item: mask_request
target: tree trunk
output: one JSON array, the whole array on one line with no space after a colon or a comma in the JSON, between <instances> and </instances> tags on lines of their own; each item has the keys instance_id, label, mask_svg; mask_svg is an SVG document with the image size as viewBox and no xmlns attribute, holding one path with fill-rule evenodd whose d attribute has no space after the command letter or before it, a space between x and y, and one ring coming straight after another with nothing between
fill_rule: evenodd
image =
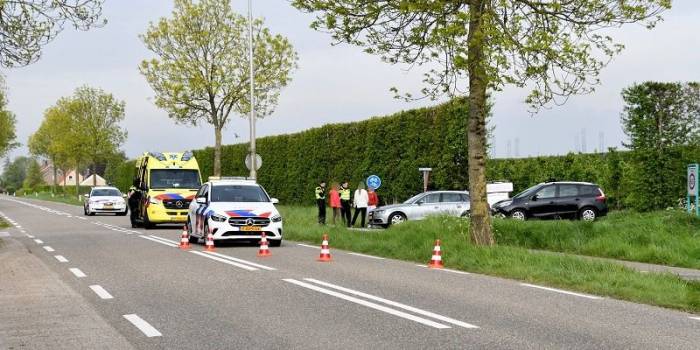
<instances>
[{"instance_id":1,"label":"tree trunk","mask_svg":"<svg viewBox=\"0 0 700 350\"><path fill-rule=\"evenodd\" d=\"M484 54L485 36L482 27L484 19L482 14L486 0L470 0L470 18L468 38L469 103L469 114L467 124L468 130L467 134L468 142L468 173L471 204L470 213L470 233L472 242L477 245L494 245L491 227L490 209L487 200L485 171L486 163L486 94L488 79Z\"/></svg>"},{"instance_id":2,"label":"tree trunk","mask_svg":"<svg viewBox=\"0 0 700 350\"><path fill-rule=\"evenodd\" d=\"M52 169L53 173L52 188L53 193L55 193L57 192L58 180L57 178L58 170L54 159L51 159Z\"/></svg>"},{"instance_id":3,"label":"tree trunk","mask_svg":"<svg viewBox=\"0 0 700 350\"><path fill-rule=\"evenodd\" d=\"M214 176L221 176L221 150L222 132L222 128L218 126L215 126L215 136L214 159L214 168L213 170Z\"/></svg>"},{"instance_id":4,"label":"tree trunk","mask_svg":"<svg viewBox=\"0 0 700 350\"><path fill-rule=\"evenodd\" d=\"M75 171L75 177L76 195L79 201L80 198L80 190L79 171L79 166L76 166Z\"/></svg>"}]
</instances>

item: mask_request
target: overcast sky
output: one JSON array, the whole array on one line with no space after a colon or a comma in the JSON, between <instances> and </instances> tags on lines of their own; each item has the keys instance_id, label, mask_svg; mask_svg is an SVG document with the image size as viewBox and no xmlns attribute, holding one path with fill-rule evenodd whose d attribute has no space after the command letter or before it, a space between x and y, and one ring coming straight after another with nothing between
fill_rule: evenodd
<instances>
[{"instance_id":1,"label":"overcast sky","mask_svg":"<svg viewBox=\"0 0 700 350\"><path fill-rule=\"evenodd\" d=\"M40 61L28 67L4 71L11 109L18 116L18 139L23 145L40 124L43 111L61 97L70 95L76 87L86 84L104 89L126 102L126 117L123 125L130 133L124 149L130 158L147 150L176 151L213 145L213 131L208 125L196 128L175 124L152 103L153 92L137 68L140 61L151 56L138 37L152 20L171 15L172 0L107 0L103 12L109 23L104 27L86 32L67 30L45 48ZM495 127L495 153L496 157L558 154L580 150L584 145L589 152L601 147L620 146L624 136L618 120L622 106L620 90L634 83L648 80L671 81L700 81L700 1L675 0L673 9L665 14L665 21L651 31L637 25L630 25L615 32L615 37L626 45L626 50L605 69L601 77L602 84L593 95L571 97L566 105L552 108L531 117L523 101L527 91L512 89L496 94L492 123ZM277 112L258 123L258 135L263 136L294 132L331 123L360 120L435 103L428 101L409 103L395 100L389 88L396 85L401 91L419 91L422 75L417 71L406 72L400 66L390 66L352 46L331 46L330 36L310 29L311 16L298 12L285 0L254 0L254 15L264 17L272 30L288 37L299 54L299 68L293 75L293 82L282 92ZM235 117L225 132L224 143L245 142L249 138L247 120ZM247 1L233 1L234 9L245 14ZM13 152L13 156L25 154L27 149L23 147Z\"/></svg>"}]
</instances>

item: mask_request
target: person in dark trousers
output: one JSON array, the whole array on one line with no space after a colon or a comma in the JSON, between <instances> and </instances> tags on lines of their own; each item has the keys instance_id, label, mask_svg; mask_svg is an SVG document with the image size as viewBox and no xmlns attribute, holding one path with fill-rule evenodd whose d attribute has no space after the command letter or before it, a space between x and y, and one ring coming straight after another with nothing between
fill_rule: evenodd
<instances>
[{"instance_id":1,"label":"person in dark trousers","mask_svg":"<svg viewBox=\"0 0 700 350\"><path fill-rule=\"evenodd\" d=\"M360 182L354 194L354 205L355 209L352 221L350 226L355 226L358 215L361 215L361 227L365 227L365 222L367 210L368 202L368 193L364 187L364 183Z\"/></svg>"},{"instance_id":2,"label":"person in dark trousers","mask_svg":"<svg viewBox=\"0 0 700 350\"><path fill-rule=\"evenodd\" d=\"M343 218L343 220L347 227L351 227L351 192L349 188L349 184L346 180L341 186L339 193L340 193L341 205L341 215Z\"/></svg>"},{"instance_id":3,"label":"person in dark trousers","mask_svg":"<svg viewBox=\"0 0 700 350\"><path fill-rule=\"evenodd\" d=\"M323 180L315 190L315 196L318 208L318 223L325 226L326 214L326 184Z\"/></svg>"},{"instance_id":4,"label":"person in dark trousers","mask_svg":"<svg viewBox=\"0 0 700 350\"><path fill-rule=\"evenodd\" d=\"M138 206L140 198L140 194L133 185L131 186L128 192L128 203L130 215L130 221L133 229L137 226L136 220L138 217Z\"/></svg>"}]
</instances>

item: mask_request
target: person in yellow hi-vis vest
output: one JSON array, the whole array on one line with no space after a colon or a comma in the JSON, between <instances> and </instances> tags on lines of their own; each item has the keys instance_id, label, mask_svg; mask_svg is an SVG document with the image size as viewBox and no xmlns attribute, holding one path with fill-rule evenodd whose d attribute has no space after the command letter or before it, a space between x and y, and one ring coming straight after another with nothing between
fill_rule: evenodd
<instances>
[{"instance_id":1,"label":"person in yellow hi-vis vest","mask_svg":"<svg viewBox=\"0 0 700 350\"><path fill-rule=\"evenodd\" d=\"M339 193L341 201L341 216L343 220L347 227L351 227L351 192L349 188L349 183L346 181L342 183Z\"/></svg>"},{"instance_id":2,"label":"person in yellow hi-vis vest","mask_svg":"<svg viewBox=\"0 0 700 350\"><path fill-rule=\"evenodd\" d=\"M326 182L323 180L315 190L315 196L318 208L318 223L325 226L326 214Z\"/></svg>"}]
</instances>

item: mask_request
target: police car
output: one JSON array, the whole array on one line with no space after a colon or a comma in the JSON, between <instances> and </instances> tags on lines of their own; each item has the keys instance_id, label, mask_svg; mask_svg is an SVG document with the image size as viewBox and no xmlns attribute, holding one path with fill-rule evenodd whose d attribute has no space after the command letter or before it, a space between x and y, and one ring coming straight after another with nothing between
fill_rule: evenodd
<instances>
[{"instance_id":1,"label":"police car","mask_svg":"<svg viewBox=\"0 0 700 350\"><path fill-rule=\"evenodd\" d=\"M206 238L208 232L212 232L214 241L234 240L249 241L258 241L264 231L271 246L280 246L282 241L282 217L275 207L278 200L270 197L262 187L254 181L243 178L211 177L208 182L204 183L195 195L195 199L190 204L188 212L187 225L191 242Z\"/></svg>"}]
</instances>

